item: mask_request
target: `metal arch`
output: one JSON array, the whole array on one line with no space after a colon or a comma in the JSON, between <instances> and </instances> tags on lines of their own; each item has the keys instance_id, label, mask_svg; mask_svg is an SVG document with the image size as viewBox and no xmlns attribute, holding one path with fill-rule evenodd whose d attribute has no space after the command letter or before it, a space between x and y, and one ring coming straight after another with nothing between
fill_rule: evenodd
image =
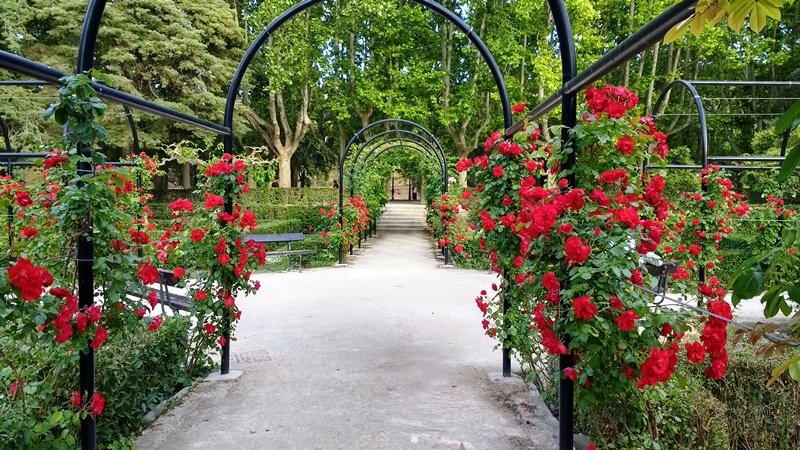
<instances>
[{"instance_id":1,"label":"metal arch","mask_svg":"<svg viewBox=\"0 0 800 450\"><path fill-rule=\"evenodd\" d=\"M363 150L372 142L381 137L394 134L399 135L406 135L420 139L424 145L431 149L435 154L441 166L442 176L447 175L447 160L443 150L436 139L433 139L436 144L436 146L419 134L405 130L389 130L377 134L360 146L353 160L353 164L356 164ZM341 166L342 170L346 163L346 159Z\"/></svg>"},{"instance_id":2,"label":"metal arch","mask_svg":"<svg viewBox=\"0 0 800 450\"><path fill-rule=\"evenodd\" d=\"M365 164L370 161L370 156L376 151L385 148L388 144L392 144L398 142L405 143L410 146L414 143L414 148L418 148L424 151L426 155L430 156L434 162L440 163L441 161L437 153L422 143L412 139L402 137L399 137L383 141L371 149L361 161L353 161L356 163ZM438 169L441 174L441 164Z\"/></svg>"},{"instance_id":3,"label":"metal arch","mask_svg":"<svg viewBox=\"0 0 800 450\"><path fill-rule=\"evenodd\" d=\"M259 50L270 36L287 21L302 12L324 1L325 0L304 0L289 8L265 27L253 42L243 56L231 82L226 102L223 125L232 130L234 106L245 72ZM435 12L457 27L477 49L485 62L488 66L497 87L503 109L504 127L509 128L513 122L510 102L503 76L493 56L481 39L464 21L453 12L433 0L410 0L410 1ZM233 147L233 138L232 133L224 138L225 152L232 153Z\"/></svg>"},{"instance_id":4,"label":"metal arch","mask_svg":"<svg viewBox=\"0 0 800 450\"><path fill-rule=\"evenodd\" d=\"M381 147L377 153L371 153L367 158L377 159L383 154L391 150L399 148L405 148L418 150L419 152L427 157L429 161L434 161L433 156L429 153L423 151L421 147L413 147L406 145L402 143L396 143L387 147ZM447 184L447 180L443 180L443 187ZM365 159L365 163L369 161L369 159Z\"/></svg>"},{"instance_id":5,"label":"metal arch","mask_svg":"<svg viewBox=\"0 0 800 450\"><path fill-rule=\"evenodd\" d=\"M674 86L679 85L684 87L690 92L693 97L698 113L700 128L700 138L701 166L705 168L708 164L708 133L706 115L703 103L702 98L698 93L692 82L685 80L674 80L665 87L662 91L654 105L653 111L657 113L652 115L655 119L661 114L657 114L663 101Z\"/></svg>"},{"instance_id":6,"label":"metal arch","mask_svg":"<svg viewBox=\"0 0 800 450\"><path fill-rule=\"evenodd\" d=\"M396 148L407 148L417 150L425 155L429 161L442 163L441 161L425 147L414 141L409 141L402 139L393 139L382 143L382 144L373 148L364 158L361 164L366 165L372 160L376 159L386 151ZM441 164L438 170L442 178L443 187L447 184L447 180L441 170ZM412 146L407 144L417 144ZM386 146L384 144L393 144Z\"/></svg>"}]
</instances>

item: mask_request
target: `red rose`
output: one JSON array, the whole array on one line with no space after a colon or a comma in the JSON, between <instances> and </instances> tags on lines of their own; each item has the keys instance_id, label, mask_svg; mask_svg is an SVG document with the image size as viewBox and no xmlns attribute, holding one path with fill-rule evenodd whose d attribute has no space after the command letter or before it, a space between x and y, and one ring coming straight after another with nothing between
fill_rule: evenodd
<instances>
[{"instance_id":1,"label":"red rose","mask_svg":"<svg viewBox=\"0 0 800 450\"><path fill-rule=\"evenodd\" d=\"M95 339L91 342L90 346L96 350L104 343L107 338L107 331L105 327L100 326L96 329L95 334Z\"/></svg>"},{"instance_id":2,"label":"red rose","mask_svg":"<svg viewBox=\"0 0 800 450\"><path fill-rule=\"evenodd\" d=\"M152 321L148 328L148 331L153 332L157 330L161 325L164 319L160 316L156 316Z\"/></svg>"},{"instance_id":3,"label":"red rose","mask_svg":"<svg viewBox=\"0 0 800 450\"><path fill-rule=\"evenodd\" d=\"M572 367L568 367L563 370L564 373L567 378L574 382L577 378L577 372Z\"/></svg>"},{"instance_id":4,"label":"red rose","mask_svg":"<svg viewBox=\"0 0 800 450\"><path fill-rule=\"evenodd\" d=\"M224 205L225 202L223 198L216 195L211 194L207 194L204 206L207 209L212 209Z\"/></svg>"},{"instance_id":5,"label":"red rose","mask_svg":"<svg viewBox=\"0 0 800 450\"><path fill-rule=\"evenodd\" d=\"M190 212L194 209L192 204L189 200L183 199L179 199L169 204L169 208L174 212L185 211Z\"/></svg>"},{"instance_id":6,"label":"red rose","mask_svg":"<svg viewBox=\"0 0 800 450\"><path fill-rule=\"evenodd\" d=\"M686 344L685 347L687 354L687 358L691 363L696 364L704 361L706 356L705 351L703 345L699 342L695 342L690 344Z\"/></svg>"},{"instance_id":7,"label":"red rose","mask_svg":"<svg viewBox=\"0 0 800 450\"><path fill-rule=\"evenodd\" d=\"M498 178L503 176L504 172L503 167L498 165L499 166L494 166L493 171L493 176Z\"/></svg>"},{"instance_id":8,"label":"red rose","mask_svg":"<svg viewBox=\"0 0 800 450\"><path fill-rule=\"evenodd\" d=\"M159 274L158 270L154 267L150 265L143 265L139 271L139 278L145 285L149 285L158 282L159 278Z\"/></svg>"},{"instance_id":9,"label":"red rose","mask_svg":"<svg viewBox=\"0 0 800 450\"><path fill-rule=\"evenodd\" d=\"M154 309L158 302L157 294L153 291L149 291L148 294L148 298L151 309Z\"/></svg>"},{"instance_id":10,"label":"red rose","mask_svg":"<svg viewBox=\"0 0 800 450\"><path fill-rule=\"evenodd\" d=\"M204 329L207 334L212 334L216 332L216 327L212 324L205 324L204 327Z\"/></svg>"},{"instance_id":11,"label":"red rose","mask_svg":"<svg viewBox=\"0 0 800 450\"><path fill-rule=\"evenodd\" d=\"M218 256L218 260L219 264L224 265L228 264L231 260L230 256L226 253L223 253Z\"/></svg>"},{"instance_id":12,"label":"red rose","mask_svg":"<svg viewBox=\"0 0 800 450\"><path fill-rule=\"evenodd\" d=\"M195 296L196 300L201 301L206 299L207 297L207 293L204 291L197 291L195 294Z\"/></svg>"},{"instance_id":13,"label":"red rose","mask_svg":"<svg viewBox=\"0 0 800 450\"><path fill-rule=\"evenodd\" d=\"M94 393L92 400L92 406L91 415L96 416L101 415L104 409L105 400L102 395L98 393Z\"/></svg>"},{"instance_id":14,"label":"red rose","mask_svg":"<svg viewBox=\"0 0 800 450\"><path fill-rule=\"evenodd\" d=\"M616 148L626 156L632 152L634 148L634 143L631 137L626 135L618 139L616 144Z\"/></svg>"},{"instance_id":15,"label":"red rose","mask_svg":"<svg viewBox=\"0 0 800 450\"><path fill-rule=\"evenodd\" d=\"M239 172L241 172L245 170L245 165L243 161L242 160L238 160L234 162L234 169Z\"/></svg>"},{"instance_id":16,"label":"red rose","mask_svg":"<svg viewBox=\"0 0 800 450\"><path fill-rule=\"evenodd\" d=\"M556 291L560 289L560 285L554 272L548 272L543 275L542 279L542 283L543 287L549 291Z\"/></svg>"},{"instance_id":17,"label":"red rose","mask_svg":"<svg viewBox=\"0 0 800 450\"><path fill-rule=\"evenodd\" d=\"M629 331L635 328L635 320L639 318L634 310L629 310L616 317L615 321L620 329L620 330L625 331Z\"/></svg>"},{"instance_id":18,"label":"red rose","mask_svg":"<svg viewBox=\"0 0 800 450\"><path fill-rule=\"evenodd\" d=\"M590 300L590 296L582 296L577 298L573 301L572 306L574 310L574 316L585 321L590 320L597 312L597 307Z\"/></svg>"},{"instance_id":19,"label":"red rose","mask_svg":"<svg viewBox=\"0 0 800 450\"><path fill-rule=\"evenodd\" d=\"M641 389L649 385L655 385L661 382L666 382L671 376L674 371L678 361L674 351L671 349L651 349L650 354L646 361L642 364L640 368L642 375L636 385Z\"/></svg>"},{"instance_id":20,"label":"red rose","mask_svg":"<svg viewBox=\"0 0 800 450\"><path fill-rule=\"evenodd\" d=\"M455 249L456 253L461 254L462 254L464 249L462 244L457 244L455 247Z\"/></svg>"},{"instance_id":21,"label":"red rose","mask_svg":"<svg viewBox=\"0 0 800 450\"><path fill-rule=\"evenodd\" d=\"M220 337L218 342L219 342L220 347L224 347L227 341L224 337Z\"/></svg>"},{"instance_id":22,"label":"red rose","mask_svg":"<svg viewBox=\"0 0 800 450\"><path fill-rule=\"evenodd\" d=\"M180 267L179 267L173 270L173 272L175 277L180 278L184 276L185 274L186 273L184 268Z\"/></svg>"},{"instance_id":23,"label":"red rose","mask_svg":"<svg viewBox=\"0 0 800 450\"><path fill-rule=\"evenodd\" d=\"M591 252L591 247L583 245L581 239L575 236L572 236L567 239L565 246L566 259L575 263L580 264L586 261Z\"/></svg>"},{"instance_id":24,"label":"red rose","mask_svg":"<svg viewBox=\"0 0 800 450\"><path fill-rule=\"evenodd\" d=\"M526 104L524 103L520 103L515 105L512 107L512 113L516 114L521 112L525 110L526 108Z\"/></svg>"},{"instance_id":25,"label":"red rose","mask_svg":"<svg viewBox=\"0 0 800 450\"><path fill-rule=\"evenodd\" d=\"M74 407L79 408L81 405L82 396L80 391L76 391L73 396L72 399L72 403Z\"/></svg>"},{"instance_id":26,"label":"red rose","mask_svg":"<svg viewBox=\"0 0 800 450\"><path fill-rule=\"evenodd\" d=\"M202 230L196 229L191 232L191 240L195 242L200 242L204 238L205 234Z\"/></svg>"},{"instance_id":27,"label":"red rose","mask_svg":"<svg viewBox=\"0 0 800 450\"><path fill-rule=\"evenodd\" d=\"M25 227L20 233L21 236L25 238L31 238L35 237L39 235L38 231L35 228L31 227Z\"/></svg>"},{"instance_id":28,"label":"red rose","mask_svg":"<svg viewBox=\"0 0 800 450\"><path fill-rule=\"evenodd\" d=\"M24 258L18 257L16 264L8 268L8 280L10 284L20 290L20 296L25 301L32 301L40 298L44 290L43 288L50 286L53 282L53 278L46 269L40 267L36 267L28 260Z\"/></svg>"},{"instance_id":29,"label":"red rose","mask_svg":"<svg viewBox=\"0 0 800 450\"><path fill-rule=\"evenodd\" d=\"M235 301L234 297L230 296L227 296L224 303L225 307L229 308L234 306L235 305Z\"/></svg>"},{"instance_id":30,"label":"red rose","mask_svg":"<svg viewBox=\"0 0 800 450\"><path fill-rule=\"evenodd\" d=\"M613 294L610 300L609 305L613 308L621 310L625 308L624 307L621 301L614 295Z\"/></svg>"}]
</instances>

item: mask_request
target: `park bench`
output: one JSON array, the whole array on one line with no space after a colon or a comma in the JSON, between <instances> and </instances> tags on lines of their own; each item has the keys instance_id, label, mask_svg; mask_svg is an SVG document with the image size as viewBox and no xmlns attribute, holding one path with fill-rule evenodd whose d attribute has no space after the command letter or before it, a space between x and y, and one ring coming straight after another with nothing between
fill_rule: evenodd
<instances>
[{"instance_id":1,"label":"park bench","mask_svg":"<svg viewBox=\"0 0 800 450\"><path fill-rule=\"evenodd\" d=\"M252 241L258 243L286 243L288 248L284 251L271 251L266 253L267 256L286 256L289 263L289 270L291 270L291 259L294 255L298 257L298 270L302 273L302 256L316 253L316 250L307 249L301 250L292 250L291 246L293 242L303 241L305 236L303 233L286 233L282 234L261 234L247 235L244 242Z\"/></svg>"},{"instance_id":2,"label":"park bench","mask_svg":"<svg viewBox=\"0 0 800 450\"><path fill-rule=\"evenodd\" d=\"M154 292L158 301L162 306L162 313L165 313L165 305L169 307L174 311L188 311L192 305L192 299L184 295L169 292L169 287L173 287L177 285L179 279L174 275L173 271L164 269L158 269L159 275L157 286L147 286L147 293ZM129 290L126 294L134 296L141 297L140 293Z\"/></svg>"}]
</instances>

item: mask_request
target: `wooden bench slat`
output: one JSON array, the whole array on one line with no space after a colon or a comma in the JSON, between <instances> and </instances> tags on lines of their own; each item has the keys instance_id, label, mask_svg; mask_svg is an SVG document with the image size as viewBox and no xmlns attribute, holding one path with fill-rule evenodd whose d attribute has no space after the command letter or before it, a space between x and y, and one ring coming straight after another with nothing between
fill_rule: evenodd
<instances>
[{"instance_id":1,"label":"wooden bench slat","mask_svg":"<svg viewBox=\"0 0 800 450\"><path fill-rule=\"evenodd\" d=\"M247 235L245 238L245 242L250 241L254 241L258 243L273 243L296 242L304 240L305 235L302 233L285 233L283 234L257 234Z\"/></svg>"}]
</instances>

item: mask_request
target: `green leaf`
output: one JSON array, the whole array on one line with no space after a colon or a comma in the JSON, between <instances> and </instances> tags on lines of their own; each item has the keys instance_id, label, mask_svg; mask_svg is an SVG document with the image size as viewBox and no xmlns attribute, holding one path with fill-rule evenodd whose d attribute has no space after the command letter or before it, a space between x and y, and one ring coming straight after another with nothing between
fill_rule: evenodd
<instances>
[{"instance_id":1,"label":"green leaf","mask_svg":"<svg viewBox=\"0 0 800 450\"><path fill-rule=\"evenodd\" d=\"M797 165L800 160L800 143L790 150L786 156L784 161L781 167L777 180L779 182L786 180L794 172Z\"/></svg>"},{"instance_id":2,"label":"green leaf","mask_svg":"<svg viewBox=\"0 0 800 450\"><path fill-rule=\"evenodd\" d=\"M792 363L791 363L788 368L789 374L792 379L796 381L800 381L800 358Z\"/></svg>"},{"instance_id":3,"label":"green leaf","mask_svg":"<svg viewBox=\"0 0 800 450\"><path fill-rule=\"evenodd\" d=\"M792 105L777 121L775 125L775 132L779 135L791 130L798 125L797 119L800 119L800 99L797 99Z\"/></svg>"},{"instance_id":4,"label":"green leaf","mask_svg":"<svg viewBox=\"0 0 800 450\"><path fill-rule=\"evenodd\" d=\"M733 291L740 297L746 299L755 297L763 291L764 285L763 273L758 268L751 267L743 272L735 278L733 285Z\"/></svg>"}]
</instances>

